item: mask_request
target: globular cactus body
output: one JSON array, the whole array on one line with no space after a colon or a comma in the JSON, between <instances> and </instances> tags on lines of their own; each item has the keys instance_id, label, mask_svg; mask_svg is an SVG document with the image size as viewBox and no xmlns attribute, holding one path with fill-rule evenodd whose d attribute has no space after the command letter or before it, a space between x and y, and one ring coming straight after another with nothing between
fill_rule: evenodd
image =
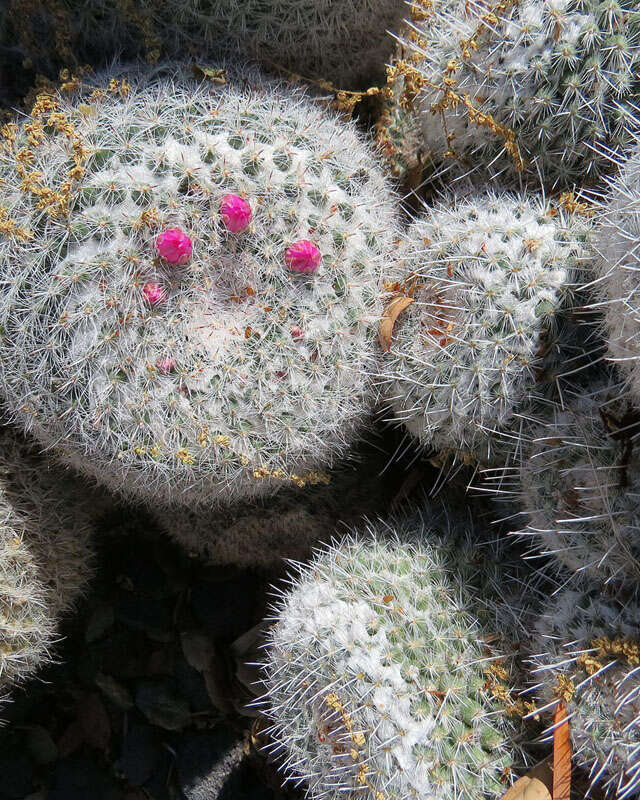
<instances>
[{"instance_id":1,"label":"globular cactus body","mask_svg":"<svg viewBox=\"0 0 640 800\"><path fill-rule=\"evenodd\" d=\"M535 654L531 660L538 694L548 710L561 701L566 705L575 763L588 772L593 782L618 799L636 796L640 780L640 645L638 639L638 620L640 616L640 606L637 595L625 604L620 604L602 594L599 589L576 586L555 595L545 613L538 618L531 646Z\"/></svg>"},{"instance_id":2,"label":"globular cactus body","mask_svg":"<svg viewBox=\"0 0 640 800\"><path fill-rule=\"evenodd\" d=\"M79 484L64 483L57 469L53 471L15 431L5 428L0 431L0 699L14 685L21 683L50 658L51 648L59 634L60 618L71 606L83 588L91 573L91 556L90 539L92 531L87 503L82 500L82 489Z\"/></svg>"},{"instance_id":3,"label":"globular cactus body","mask_svg":"<svg viewBox=\"0 0 640 800\"><path fill-rule=\"evenodd\" d=\"M602 208L602 215L599 220L597 246L600 257L598 265L601 277L599 285L602 291L601 306L604 310L605 334L610 358L628 378L630 389L636 398L640 399L640 163L640 137L636 137L635 144L618 177L610 182L609 190Z\"/></svg>"},{"instance_id":4,"label":"globular cactus body","mask_svg":"<svg viewBox=\"0 0 640 800\"><path fill-rule=\"evenodd\" d=\"M371 400L365 365L376 335L382 273L394 253L395 201L371 154L354 131L287 88L247 79L246 86L195 84L178 72L173 80L139 77L135 89L119 82L76 102L46 97L25 125L8 126L0 160L0 207L2 280L0 374L7 405L16 418L76 467L115 488L136 495L195 504L268 491L290 482L303 484L345 450L368 413ZM313 268L289 256L302 248ZM229 198L236 197L231 224Z\"/></svg>"},{"instance_id":5,"label":"globular cactus body","mask_svg":"<svg viewBox=\"0 0 640 800\"><path fill-rule=\"evenodd\" d=\"M600 581L637 581L640 576L640 517L638 511L637 496L640 489L640 463L636 449L639 420L638 413L627 400L618 398L619 388L612 384L573 398L564 409L556 409L549 421L530 428L527 433L530 443L525 449L520 470L521 505L529 524L518 533L532 539L532 550L551 556L573 572L585 572Z\"/></svg>"},{"instance_id":6,"label":"globular cactus body","mask_svg":"<svg viewBox=\"0 0 640 800\"><path fill-rule=\"evenodd\" d=\"M274 723L271 732L291 779L306 779L312 798L338 798L350 794L401 800L410 797L476 800L501 797L505 790L503 781L519 755L514 725L492 695L494 654L482 637L490 631L482 627L472 600L472 586L460 576L474 559L465 559L448 538L434 538L428 519L417 516L389 527L379 526L362 539L348 539L318 553L308 565L302 565L276 610L277 623L271 631L265 677L267 712Z\"/></svg>"},{"instance_id":7,"label":"globular cactus body","mask_svg":"<svg viewBox=\"0 0 640 800\"><path fill-rule=\"evenodd\" d=\"M457 161L466 169L487 165L493 173L526 171L552 185L565 186L593 181L610 165L609 157L628 146L632 130L638 128L634 102L639 87L640 43L640 13L634 0L528 0L491 3L480 0L445 0L426 4L422 15L414 15L414 32L406 41L421 58L417 65L423 84L421 103L424 144L443 163Z\"/></svg>"},{"instance_id":8,"label":"globular cactus body","mask_svg":"<svg viewBox=\"0 0 640 800\"><path fill-rule=\"evenodd\" d=\"M412 300L396 321L388 351L381 356L380 386L395 416L427 448L464 460L486 463L505 457L510 448L507 431L518 405L535 389L536 368L542 365L544 343L554 330L556 317L570 306L572 283L589 262L589 222L558 210L544 201L494 194L441 204L413 224L400 257L396 296L404 294Z\"/></svg>"},{"instance_id":9,"label":"globular cactus body","mask_svg":"<svg viewBox=\"0 0 640 800\"><path fill-rule=\"evenodd\" d=\"M0 36L0 48L21 46L24 54L39 67L71 67L76 63L104 64L116 56L132 57L141 53L154 64L159 58L183 57L187 54L199 57L214 50L238 53L307 77L333 81L341 88L369 86L384 74L384 65L393 48L393 41L387 31L398 26L406 9L404 0L217 0L53 0L9 0L9 17L5 37Z\"/></svg>"}]
</instances>

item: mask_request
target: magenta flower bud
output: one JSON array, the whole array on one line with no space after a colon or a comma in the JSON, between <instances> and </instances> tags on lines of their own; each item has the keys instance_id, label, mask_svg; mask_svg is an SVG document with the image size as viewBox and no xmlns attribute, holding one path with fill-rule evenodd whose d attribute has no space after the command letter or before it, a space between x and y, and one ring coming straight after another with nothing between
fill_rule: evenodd
<instances>
[{"instance_id":1,"label":"magenta flower bud","mask_svg":"<svg viewBox=\"0 0 640 800\"><path fill-rule=\"evenodd\" d=\"M227 194L222 197L220 205L220 212L227 230L233 233L238 233L243 231L249 226L252 216L251 208L248 202L239 196L234 194Z\"/></svg>"},{"instance_id":2,"label":"magenta flower bud","mask_svg":"<svg viewBox=\"0 0 640 800\"><path fill-rule=\"evenodd\" d=\"M169 374L175 370L176 364L176 359L169 357L165 357L157 360L156 363L156 367L161 374L165 375Z\"/></svg>"},{"instance_id":3,"label":"magenta flower bud","mask_svg":"<svg viewBox=\"0 0 640 800\"><path fill-rule=\"evenodd\" d=\"M167 292L160 284L153 282L147 282L142 289L145 298L149 305L155 306L167 301Z\"/></svg>"},{"instance_id":4,"label":"magenta flower bud","mask_svg":"<svg viewBox=\"0 0 640 800\"><path fill-rule=\"evenodd\" d=\"M297 342L302 340L304 337L304 332L299 326L293 325L290 328L291 337Z\"/></svg>"},{"instance_id":5,"label":"magenta flower bud","mask_svg":"<svg viewBox=\"0 0 640 800\"><path fill-rule=\"evenodd\" d=\"M322 256L318 248L310 240L299 240L293 244L287 249L285 258L288 268L295 272L306 274L311 274L315 272L321 260Z\"/></svg>"},{"instance_id":6,"label":"magenta flower bud","mask_svg":"<svg viewBox=\"0 0 640 800\"><path fill-rule=\"evenodd\" d=\"M156 247L159 255L169 263L177 265L183 265L188 261L192 254L193 247L191 239L180 229L174 228L163 232L156 238Z\"/></svg>"}]
</instances>

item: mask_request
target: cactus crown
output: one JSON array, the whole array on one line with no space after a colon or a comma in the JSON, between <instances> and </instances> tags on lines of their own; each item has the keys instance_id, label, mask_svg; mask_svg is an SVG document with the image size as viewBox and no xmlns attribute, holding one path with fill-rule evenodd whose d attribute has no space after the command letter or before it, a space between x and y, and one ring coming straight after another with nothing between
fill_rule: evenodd
<instances>
[{"instance_id":1,"label":"cactus crown","mask_svg":"<svg viewBox=\"0 0 640 800\"><path fill-rule=\"evenodd\" d=\"M464 165L486 164L498 174L508 166L519 171L528 169L550 183L564 186L596 180L611 154L628 146L631 129L637 126L632 99L638 90L640 70L640 15L635 0L539 0L503 1L493 5L480 0L450 0L429 5L421 20L413 21L414 33L406 42L420 55L419 68L423 85L423 128L426 147L447 158L460 159Z\"/></svg>"},{"instance_id":2,"label":"cactus crown","mask_svg":"<svg viewBox=\"0 0 640 800\"><path fill-rule=\"evenodd\" d=\"M391 255L395 224L393 199L371 153L351 127L327 116L292 90L246 79L245 86L196 84L178 75L154 81L152 76L134 86L115 80L80 101L45 96L23 126L7 125L0 160L0 191L2 288L0 370L10 410L48 445L63 442L66 459L116 488L148 496L206 503L234 491L242 497L291 480L299 483L342 452L368 409L367 379L362 366L379 317L379 278ZM239 231L237 213L251 211L250 226ZM302 247L306 262L294 257Z\"/></svg>"},{"instance_id":3,"label":"cactus crown","mask_svg":"<svg viewBox=\"0 0 640 800\"><path fill-rule=\"evenodd\" d=\"M532 659L538 692L545 703L553 707L560 699L567 705L575 761L589 772L592 782L619 799L635 795L640 784L640 755L638 747L640 732L640 646L637 622L640 616L640 605L636 595L622 606L603 596L600 589L578 585L553 596L551 605L537 621L532 646L536 654Z\"/></svg>"},{"instance_id":4,"label":"cactus crown","mask_svg":"<svg viewBox=\"0 0 640 800\"><path fill-rule=\"evenodd\" d=\"M272 630L266 668L268 714L274 721L272 732L291 778L305 778L312 797L337 798L352 791L395 800L412 796L455 800L499 797L506 791L501 781L520 752L513 738L514 727L493 697L507 673L487 643L470 596L470 585L455 572L460 564L472 565L448 540L429 540L430 524L419 515L392 527L400 538L389 538L382 527L372 530L373 538L363 540L347 539L317 554L310 564L303 566L276 610L277 624Z\"/></svg>"},{"instance_id":5,"label":"cactus crown","mask_svg":"<svg viewBox=\"0 0 640 800\"><path fill-rule=\"evenodd\" d=\"M552 332L556 315L570 302L570 286L588 257L588 222L557 210L544 201L522 200L512 196L492 194L441 204L413 224L400 263L402 272L397 286L413 300L395 324L390 350L382 356L381 383L396 418L427 447L478 462L488 462L507 445L495 435L506 428L519 402L535 382L534 368L541 363L543 338Z\"/></svg>"}]
</instances>

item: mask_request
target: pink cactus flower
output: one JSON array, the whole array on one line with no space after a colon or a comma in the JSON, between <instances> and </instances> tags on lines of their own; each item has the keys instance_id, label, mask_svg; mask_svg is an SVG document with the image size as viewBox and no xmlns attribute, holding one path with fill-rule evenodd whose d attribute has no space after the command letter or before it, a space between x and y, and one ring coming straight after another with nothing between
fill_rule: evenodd
<instances>
[{"instance_id":1,"label":"pink cactus flower","mask_svg":"<svg viewBox=\"0 0 640 800\"><path fill-rule=\"evenodd\" d=\"M299 240L291 245L286 252L285 258L288 268L294 272L306 274L311 274L315 272L321 262L322 256L320 251L310 240Z\"/></svg>"},{"instance_id":2,"label":"pink cactus flower","mask_svg":"<svg viewBox=\"0 0 640 800\"><path fill-rule=\"evenodd\" d=\"M167 292L160 284L150 281L145 284L142 290L145 298L149 305L154 306L164 303L167 299Z\"/></svg>"},{"instance_id":3,"label":"pink cactus flower","mask_svg":"<svg viewBox=\"0 0 640 800\"><path fill-rule=\"evenodd\" d=\"M177 265L184 265L191 258L193 247L192 241L181 229L173 228L162 232L156 239L156 247L159 255L169 263Z\"/></svg>"},{"instance_id":4,"label":"pink cactus flower","mask_svg":"<svg viewBox=\"0 0 640 800\"><path fill-rule=\"evenodd\" d=\"M156 363L156 367L160 373L160 374L165 375L169 374L175 370L176 364L176 359L169 357L165 357L157 360Z\"/></svg>"},{"instance_id":5,"label":"pink cactus flower","mask_svg":"<svg viewBox=\"0 0 640 800\"><path fill-rule=\"evenodd\" d=\"M220 205L220 212L227 230L233 233L238 233L243 231L249 226L252 216L251 208L248 202L239 196L234 194L227 194L222 197Z\"/></svg>"},{"instance_id":6,"label":"pink cactus flower","mask_svg":"<svg viewBox=\"0 0 640 800\"><path fill-rule=\"evenodd\" d=\"M290 328L291 337L297 342L302 340L304 337L304 332L299 326L293 325Z\"/></svg>"}]
</instances>

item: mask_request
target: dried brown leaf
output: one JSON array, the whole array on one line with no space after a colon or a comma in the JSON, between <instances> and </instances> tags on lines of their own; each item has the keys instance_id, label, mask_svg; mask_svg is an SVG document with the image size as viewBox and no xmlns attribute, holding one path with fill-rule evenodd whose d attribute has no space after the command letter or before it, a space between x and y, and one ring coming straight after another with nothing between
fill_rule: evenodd
<instances>
[{"instance_id":1,"label":"dried brown leaf","mask_svg":"<svg viewBox=\"0 0 640 800\"><path fill-rule=\"evenodd\" d=\"M570 736L569 723L564 702L560 701L556 708L554 717L553 764L553 791L552 796L553 800L570 800L571 778L571 760L572 754Z\"/></svg>"},{"instance_id":2,"label":"dried brown leaf","mask_svg":"<svg viewBox=\"0 0 640 800\"><path fill-rule=\"evenodd\" d=\"M538 765L527 774L516 781L503 796L500 800L551 800L552 776L550 760L548 760Z\"/></svg>"},{"instance_id":3,"label":"dried brown leaf","mask_svg":"<svg viewBox=\"0 0 640 800\"><path fill-rule=\"evenodd\" d=\"M414 302L413 298L403 295L396 295L388 304L383 314L379 329L379 341L381 346L384 351L390 350L394 326L400 314L410 305Z\"/></svg>"}]
</instances>

